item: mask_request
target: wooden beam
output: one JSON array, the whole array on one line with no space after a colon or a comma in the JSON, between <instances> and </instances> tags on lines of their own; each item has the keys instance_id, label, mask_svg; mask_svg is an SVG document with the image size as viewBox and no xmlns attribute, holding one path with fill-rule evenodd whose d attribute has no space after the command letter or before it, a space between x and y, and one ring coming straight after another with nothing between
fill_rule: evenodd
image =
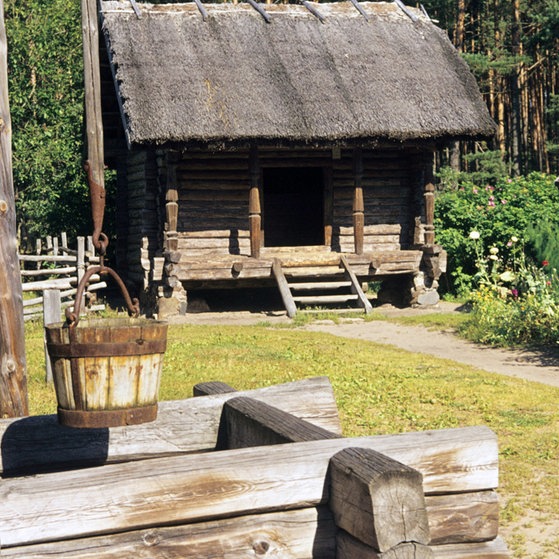
<instances>
[{"instance_id":1,"label":"wooden beam","mask_svg":"<svg viewBox=\"0 0 559 559\"><path fill-rule=\"evenodd\" d=\"M0 284L3 293L0 299L0 417L13 417L28 415L28 406L22 286L17 250L16 220L12 168L11 121L8 92L7 53L7 42L5 30L3 0L0 0Z\"/></svg>"},{"instance_id":2,"label":"wooden beam","mask_svg":"<svg viewBox=\"0 0 559 559\"><path fill-rule=\"evenodd\" d=\"M317 440L339 438L340 435L296 417L268 404L246 397L238 397L225 402L223 410L223 417L226 433L227 448L231 449Z\"/></svg>"},{"instance_id":3,"label":"wooden beam","mask_svg":"<svg viewBox=\"0 0 559 559\"><path fill-rule=\"evenodd\" d=\"M364 309L365 313L368 314L372 313L373 309L371 304L365 295L358 280L349 263L346 257L343 254L340 259L341 266L342 266L345 272L346 277L351 281L351 289L352 293L356 294L358 298L358 303L360 307Z\"/></svg>"},{"instance_id":4,"label":"wooden beam","mask_svg":"<svg viewBox=\"0 0 559 559\"><path fill-rule=\"evenodd\" d=\"M99 54L99 38L97 0L81 0L84 73L86 136L87 140L87 158L89 165L89 178L90 194L92 198L92 204L99 203L104 209L104 156L100 69ZM94 215L94 226L97 219Z\"/></svg>"},{"instance_id":5,"label":"wooden beam","mask_svg":"<svg viewBox=\"0 0 559 559\"><path fill-rule=\"evenodd\" d=\"M435 242L435 229L434 225L435 203L435 189L432 162L431 158L425 166L424 177L425 220L425 246L433 246Z\"/></svg>"},{"instance_id":6,"label":"wooden beam","mask_svg":"<svg viewBox=\"0 0 559 559\"><path fill-rule=\"evenodd\" d=\"M331 458L330 465L330 507L333 511L336 525L362 542L383 553L400 544L412 542L428 544L430 540L428 520L422 483L422 476L420 472L371 449L347 448Z\"/></svg>"},{"instance_id":7,"label":"wooden beam","mask_svg":"<svg viewBox=\"0 0 559 559\"><path fill-rule=\"evenodd\" d=\"M260 199L260 189L259 185L260 179L260 167L258 159L258 151L256 146L252 146L250 152L249 160L250 172L249 210L249 224L250 236L251 256L255 258L259 258L262 241L261 230L262 213Z\"/></svg>"},{"instance_id":8,"label":"wooden beam","mask_svg":"<svg viewBox=\"0 0 559 559\"><path fill-rule=\"evenodd\" d=\"M3 548L36 543L132 530L164 525L198 522L210 518L222 518L275 510L285 510L326 504L329 499L326 478L331 457L348 447L370 448L422 472L426 494L472 491L496 487L498 474L496 436L486 427L466 428L361 438L343 438L189 455L174 456L17 478L4 478L0 487L0 538ZM193 398L194 403L206 398Z\"/></svg>"},{"instance_id":9,"label":"wooden beam","mask_svg":"<svg viewBox=\"0 0 559 559\"><path fill-rule=\"evenodd\" d=\"M325 507L321 507L237 517L179 526L151 528L111 535L54 542L14 548L2 548L2 558L21 559L109 559L135 558L166 559L173 557L184 559L245 559L249 557L288 559L335 559L335 538L336 530L330 511Z\"/></svg>"},{"instance_id":10,"label":"wooden beam","mask_svg":"<svg viewBox=\"0 0 559 559\"><path fill-rule=\"evenodd\" d=\"M281 260L275 257L272 264L272 272L278 286L283 303L289 318L294 318L297 312L297 308L287 281L283 272Z\"/></svg>"},{"instance_id":11,"label":"wooden beam","mask_svg":"<svg viewBox=\"0 0 559 559\"><path fill-rule=\"evenodd\" d=\"M143 425L105 429L81 430L70 429L60 426L55 415L30 417L18 420L0 420L0 437L2 444L0 471L12 475L22 471L31 473L68 467L80 467L164 456L213 450L216 446L221 415L224 402L236 396L248 396L272 405L341 435L341 427L336 403L330 381L324 376L255 390L229 393L177 401L160 401L158 415L155 422Z\"/></svg>"},{"instance_id":12,"label":"wooden beam","mask_svg":"<svg viewBox=\"0 0 559 559\"><path fill-rule=\"evenodd\" d=\"M362 185L363 177L363 156L361 148L355 148L353 155L354 188L353 197L353 216L354 238L354 253L359 255L363 254L364 230L364 210L363 189Z\"/></svg>"}]
</instances>

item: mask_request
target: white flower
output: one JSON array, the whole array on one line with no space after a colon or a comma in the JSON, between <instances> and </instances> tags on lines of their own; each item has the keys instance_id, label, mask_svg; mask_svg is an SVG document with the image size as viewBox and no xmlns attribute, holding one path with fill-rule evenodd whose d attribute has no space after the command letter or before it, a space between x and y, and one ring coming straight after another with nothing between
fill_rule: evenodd
<instances>
[{"instance_id":1,"label":"white flower","mask_svg":"<svg viewBox=\"0 0 559 559\"><path fill-rule=\"evenodd\" d=\"M498 258L495 254L491 254L489 257L489 259L494 261L498 260Z\"/></svg>"},{"instance_id":2,"label":"white flower","mask_svg":"<svg viewBox=\"0 0 559 559\"><path fill-rule=\"evenodd\" d=\"M516 236L512 236L511 239L512 242L514 243L518 242L518 238Z\"/></svg>"},{"instance_id":3,"label":"white flower","mask_svg":"<svg viewBox=\"0 0 559 559\"><path fill-rule=\"evenodd\" d=\"M470 232L469 237L471 239L476 240L480 238L480 234L479 232L474 230Z\"/></svg>"},{"instance_id":4,"label":"white flower","mask_svg":"<svg viewBox=\"0 0 559 559\"><path fill-rule=\"evenodd\" d=\"M498 254L499 250L497 247L491 247L489 251L491 255L495 255Z\"/></svg>"}]
</instances>

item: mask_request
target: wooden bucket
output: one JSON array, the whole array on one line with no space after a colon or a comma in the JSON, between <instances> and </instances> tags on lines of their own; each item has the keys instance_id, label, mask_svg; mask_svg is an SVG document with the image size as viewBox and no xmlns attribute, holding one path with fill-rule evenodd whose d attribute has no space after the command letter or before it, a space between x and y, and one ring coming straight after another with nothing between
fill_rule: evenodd
<instances>
[{"instance_id":1,"label":"wooden bucket","mask_svg":"<svg viewBox=\"0 0 559 559\"><path fill-rule=\"evenodd\" d=\"M45 326L46 336L58 404L58 419L61 424L73 427L94 428L130 425L153 421L157 415L157 400L164 353L166 348L167 326L165 322L142 318L112 318L104 319L82 320L71 326L66 323L58 323Z\"/></svg>"}]
</instances>

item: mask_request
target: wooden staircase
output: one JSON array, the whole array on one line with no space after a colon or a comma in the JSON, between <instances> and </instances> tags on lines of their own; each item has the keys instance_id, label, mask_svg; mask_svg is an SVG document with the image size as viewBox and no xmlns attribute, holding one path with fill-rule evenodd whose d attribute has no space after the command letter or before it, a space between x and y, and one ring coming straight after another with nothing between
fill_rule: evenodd
<instances>
[{"instance_id":1,"label":"wooden staircase","mask_svg":"<svg viewBox=\"0 0 559 559\"><path fill-rule=\"evenodd\" d=\"M341 256L337 266L330 265L310 271L300 267L295 270L282 266L280 258L274 259L272 270L282 297L288 316L292 318L296 315L298 309L303 309L311 307L338 308L361 307L366 314L372 312L372 307L364 293L358 280L344 256Z\"/></svg>"}]
</instances>

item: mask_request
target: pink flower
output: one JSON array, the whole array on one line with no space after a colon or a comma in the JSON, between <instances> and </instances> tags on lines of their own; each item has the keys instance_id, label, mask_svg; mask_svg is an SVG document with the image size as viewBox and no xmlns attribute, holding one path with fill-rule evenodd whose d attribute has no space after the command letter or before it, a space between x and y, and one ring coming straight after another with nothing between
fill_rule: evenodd
<instances>
[{"instance_id":1,"label":"pink flower","mask_svg":"<svg viewBox=\"0 0 559 559\"><path fill-rule=\"evenodd\" d=\"M503 199L501 201L502 206L503 205L507 204L507 201Z\"/></svg>"},{"instance_id":2,"label":"pink flower","mask_svg":"<svg viewBox=\"0 0 559 559\"><path fill-rule=\"evenodd\" d=\"M515 299L516 298L518 297L518 290L514 288L512 290L511 288L511 293Z\"/></svg>"},{"instance_id":3,"label":"pink flower","mask_svg":"<svg viewBox=\"0 0 559 559\"><path fill-rule=\"evenodd\" d=\"M495 202L493 200L489 200L488 205L489 207L493 207L495 206Z\"/></svg>"},{"instance_id":4,"label":"pink flower","mask_svg":"<svg viewBox=\"0 0 559 559\"><path fill-rule=\"evenodd\" d=\"M478 192L478 188L474 186L472 189L472 192L475 194L479 193Z\"/></svg>"}]
</instances>

